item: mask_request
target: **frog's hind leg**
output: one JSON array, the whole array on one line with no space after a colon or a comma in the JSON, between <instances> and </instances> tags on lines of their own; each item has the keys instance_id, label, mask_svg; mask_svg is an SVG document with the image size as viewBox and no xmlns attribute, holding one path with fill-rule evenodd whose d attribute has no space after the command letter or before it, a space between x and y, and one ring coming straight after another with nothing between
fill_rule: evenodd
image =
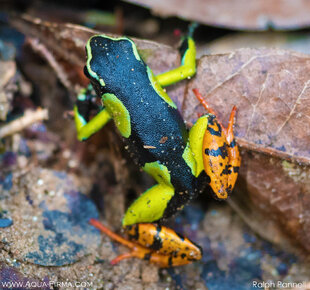
<instances>
[{"instance_id":1,"label":"frog's hind leg","mask_svg":"<svg viewBox=\"0 0 310 290\"><path fill-rule=\"evenodd\" d=\"M131 240L127 240L111 231L97 220L91 219L89 223L110 237L112 239L122 244L131 249L131 251L120 255L110 262L113 266L122 260L134 257L150 261L152 263L156 264L160 267L167 267L184 265L202 259L202 251L200 247L185 237L178 234L171 229L163 226L159 226L151 223L137 224L126 228L128 235Z\"/></svg>"},{"instance_id":2,"label":"frog's hind leg","mask_svg":"<svg viewBox=\"0 0 310 290\"><path fill-rule=\"evenodd\" d=\"M197 89L192 89L197 98L205 108L211 115L210 115L207 129L203 139L203 158L205 170L211 180L210 185L219 199L226 199L228 195L234 187L237 178L241 160L238 147L235 142L233 130L236 107L234 106L231 112L228 126L226 129L216 116L216 114L206 101L201 95Z\"/></svg>"}]
</instances>

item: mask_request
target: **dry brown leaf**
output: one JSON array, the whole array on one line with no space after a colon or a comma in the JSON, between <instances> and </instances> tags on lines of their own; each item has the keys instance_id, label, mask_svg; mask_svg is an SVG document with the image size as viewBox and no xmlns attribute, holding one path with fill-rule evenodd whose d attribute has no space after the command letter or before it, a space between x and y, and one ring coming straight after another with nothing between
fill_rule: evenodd
<instances>
[{"instance_id":1,"label":"dry brown leaf","mask_svg":"<svg viewBox=\"0 0 310 290\"><path fill-rule=\"evenodd\" d=\"M210 0L172 0L168 1L160 0L155 1L149 0L124 0L127 2L150 8L154 14L164 17L172 16L176 16L190 20L195 21L209 25L246 30L266 30L270 28L277 29L294 29L308 27L310 23L309 12L310 14L310 3L305 0L297 0L293 1L283 0L258 0L254 1L240 0L226 0L222 1Z\"/></svg>"},{"instance_id":2,"label":"dry brown leaf","mask_svg":"<svg viewBox=\"0 0 310 290\"><path fill-rule=\"evenodd\" d=\"M310 34L307 32L290 32L268 31L262 32L248 32L232 33L216 39L215 40L197 47L197 55L201 56L209 54L217 54L230 53L235 50L243 48L258 48L262 47L269 48L276 48L280 49L291 50L302 53L306 54L310 54Z\"/></svg>"},{"instance_id":3,"label":"dry brown leaf","mask_svg":"<svg viewBox=\"0 0 310 290\"><path fill-rule=\"evenodd\" d=\"M199 60L197 74L190 83L183 103L183 116L192 122L197 118L197 113L204 113L203 109L194 98L191 88L198 88L201 93L218 113L221 120L227 121L232 107L236 105L238 109L235 131L241 144L248 148L254 147L260 151L278 155L299 162L310 163L310 152L309 148L310 138L310 56L283 50L269 49L241 49L233 53L229 54L205 56Z\"/></svg>"},{"instance_id":4,"label":"dry brown leaf","mask_svg":"<svg viewBox=\"0 0 310 290\"><path fill-rule=\"evenodd\" d=\"M272 157L261 153L247 152L243 151L243 161L240 170L239 182L237 184L237 188L229 201L232 206L251 227L257 233L266 239L284 248L299 247L306 251L298 253L304 258L307 251L306 256L310 257L310 247L309 243L310 235L310 213L309 209L310 205L310 166L300 166L296 164L285 161L277 157Z\"/></svg>"}]
</instances>

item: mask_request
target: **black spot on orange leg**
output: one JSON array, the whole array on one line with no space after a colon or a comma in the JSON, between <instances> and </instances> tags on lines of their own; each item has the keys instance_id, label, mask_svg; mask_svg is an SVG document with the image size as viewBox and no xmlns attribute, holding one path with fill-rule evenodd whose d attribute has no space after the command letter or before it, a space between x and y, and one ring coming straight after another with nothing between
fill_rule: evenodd
<instances>
[{"instance_id":1,"label":"black spot on orange leg","mask_svg":"<svg viewBox=\"0 0 310 290\"><path fill-rule=\"evenodd\" d=\"M208 112L216 117L218 122L225 134L227 139L228 144L230 144L234 139L233 128L234 124L234 120L237 108L235 107L237 106L233 106L230 117L227 129L224 127L217 117L217 115L215 111L211 108L207 101L203 98L198 89L193 89L193 91L196 97Z\"/></svg>"},{"instance_id":2,"label":"black spot on orange leg","mask_svg":"<svg viewBox=\"0 0 310 290\"><path fill-rule=\"evenodd\" d=\"M224 159L224 158L228 157L228 155L226 143L225 142L223 146L219 147L215 150L216 149L210 149L206 148L205 150L205 154L209 156L217 157L220 156Z\"/></svg>"},{"instance_id":3,"label":"black spot on orange leg","mask_svg":"<svg viewBox=\"0 0 310 290\"><path fill-rule=\"evenodd\" d=\"M146 255L145 253L144 260L145 260L149 261L151 257L151 253L147 253Z\"/></svg>"},{"instance_id":4,"label":"black spot on orange leg","mask_svg":"<svg viewBox=\"0 0 310 290\"><path fill-rule=\"evenodd\" d=\"M157 251L157 250L161 249L163 245L162 244L163 242L160 236L161 229L162 229L160 225L157 225L156 230L156 235L154 237L153 243L154 244L150 245L150 249Z\"/></svg>"},{"instance_id":5,"label":"black spot on orange leg","mask_svg":"<svg viewBox=\"0 0 310 290\"><path fill-rule=\"evenodd\" d=\"M225 165L225 167L222 172L221 175L221 176L224 175L230 175L232 172L231 168L233 167L229 164L227 165Z\"/></svg>"},{"instance_id":6,"label":"black spot on orange leg","mask_svg":"<svg viewBox=\"0 0 310 290\"><path fill-rule=\"evenodd\" d=\"M211 135L220 137L222 134L222 129L221 125L217 121L215 116L214 115L210 115L207 123L211 125L207 127L207 129L210 133Z\"/></svg>"},{"instance_id":7,"label":"black spot on orange leg","mask_svg":"<svg viewBox=\"0 0 310 290\"><path fill-rule=\"evenodd\" d=\"M137 225L131 225L133 226L129 226L127 227L128 231L128 235L130 240L134 240L137 241L139 240L139 229Z\"/></svg>"}]
</instances>

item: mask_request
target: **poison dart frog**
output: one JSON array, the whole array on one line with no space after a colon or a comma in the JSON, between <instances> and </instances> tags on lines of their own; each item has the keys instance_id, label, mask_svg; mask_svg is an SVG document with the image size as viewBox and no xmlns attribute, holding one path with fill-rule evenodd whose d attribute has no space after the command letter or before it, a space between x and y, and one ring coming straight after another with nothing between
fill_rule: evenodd
<instances>
[{"instance_id":1,"label":"poison dart frog","mask_svg":"<svg viewBox=\"0 0 310 290\"><path fill-rule=\"evenodd\" d=\"M89 222L115 240L130 248L131 252L119 256L110 263L114 264L129 257L136 257L148 260L162 267L180 266L201 259L203 250L193 242L161 224L165 220L181 210L187 203L198 195L209 184L218 199L226 199L232 190L236 181L240 164L239 151L234 139L233 127L236 108L233 107L227 129L217 120L215 114L196 89L194 93L209 113L199 118L189 132L175 104L162 87L193 76L196 70L196 53L195 46L191 33L183 39L180 50L182 57L181 67L155 76L141 58L134 42L128 37L113 38L105 35L95 35L88 40L86 47L87 61L84 71L92 86L82 92L78 97L74 110L76 126L79 140L85 140L102 128L109 120L113 120L129 151L142 169L153 177L157 183L133 202L125 214L122 223L129 236L128 240L114 233L95 219ZM99 113L90 119L90 110L95 106L90 92L93 88L103 103Z\"/></svg>"}]
</instances>

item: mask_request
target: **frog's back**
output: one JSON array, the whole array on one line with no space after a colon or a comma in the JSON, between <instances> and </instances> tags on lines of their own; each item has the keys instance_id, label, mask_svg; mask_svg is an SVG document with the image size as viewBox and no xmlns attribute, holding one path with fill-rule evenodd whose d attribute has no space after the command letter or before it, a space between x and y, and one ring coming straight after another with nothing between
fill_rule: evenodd
<instances>
[{"instance_id":1,"label":"frog's back","mask_svg":"<svg viewBox=\"0 0 310 290\"><path fill-rule=\"evenodd\" d=\"M138 54L135 44L129 39L125 37L115 39L104 36L96 36L91 38L87 46L88 59L87 62L87 71L90 78L96 80L92 82L94 87L99 96L107 93L113 93L121 102L129 113L131 128L131 134L129 137L129 143L142 143L136 144L139 149L148 149L146 153L151 151L156 160L164 160L166 154L173 155L180 155L179 149L183 151L187 141L188 135L185 125L175 105L164 91L156 84L156 80L150 70L145 64Z\"/></svg>"},{"instance_id":2,"label":"frog's back","mask_svg":"<svg viewBox=\"0 0 310 290\"><path fill-rule=\"evenodd\" d=\"M196 193L198 187L197 180L192 174L191 170L182 157L188 138L188 133L185 125L175 105L164 91L156 84L156 80L150 70L141 59L133 42L129 39L124 37L117 39L112 39L105 36L96 36L91 39L88 44L88 56L87 67L90 77L96 79L94 86L99 96L105 93L112 93L122 102L129 113L131 126L131 134L126 140L128 145L128 149L135 160L142 166L146 163L158 161L167 167L171 175L171 180L177 192L190 191L189 195ZM188 199L185 194L182 198ZM96 86L99 82L100 86Z\"/></svg>"}]
</instances>

